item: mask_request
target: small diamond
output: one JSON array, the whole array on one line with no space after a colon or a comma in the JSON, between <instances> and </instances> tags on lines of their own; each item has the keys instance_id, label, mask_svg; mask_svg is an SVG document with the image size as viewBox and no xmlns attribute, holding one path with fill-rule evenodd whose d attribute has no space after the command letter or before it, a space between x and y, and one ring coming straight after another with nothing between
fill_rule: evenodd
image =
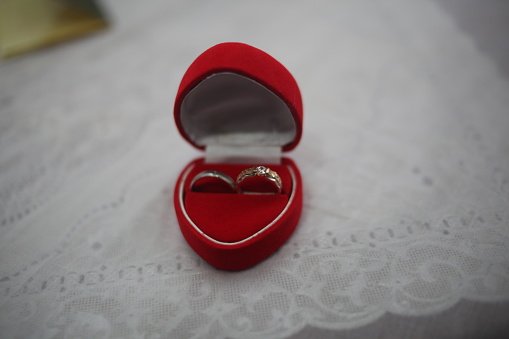
<instances>
[{"instance_id":1,"label":"small diamond","mask_svg":"<svg viewBox=\"0 0 509 339\"><path fill-rule=\"evenodd\" d=\"M257 174L258 175L264 175L266 172L267 168L263 166L258 166L257 168L256 166Z\"/></svg>"}]
</instances>

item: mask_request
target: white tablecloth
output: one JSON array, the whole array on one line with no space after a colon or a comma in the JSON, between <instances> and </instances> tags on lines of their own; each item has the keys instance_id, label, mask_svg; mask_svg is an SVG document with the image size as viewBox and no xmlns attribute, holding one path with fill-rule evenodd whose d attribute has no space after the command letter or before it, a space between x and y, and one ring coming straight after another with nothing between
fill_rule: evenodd
<instances>
[{"instance_id":1,"label":"white tablecloth","mask_svg":"<svg viewBox=\"0 0 509 339\"><path fill-rule=\"evenodd\" d=\"M113 21L110 31L1 63L0 70L0 331L2 337L65 337L278 338L296 334L304 328L339 331L373 323L390 315L426 317L457 306L458 301L498 303L509 300L509 73L441 2L397 0L374 1L360 0L298 2L286 1L110 1L103 2ZM217 271L197 256L183 239L173 210L173 186L184 165L201 154L186 143L178 133L172 118L173 100L182 75L196 56L209 47L222 41L242 41L264 50L286 65L300 84L305 106L304 136L296 151L289 154L302 171L305 186L304 211L296 232L277 253L253 268L239 272Z\"/></svg>"}]
</instances>

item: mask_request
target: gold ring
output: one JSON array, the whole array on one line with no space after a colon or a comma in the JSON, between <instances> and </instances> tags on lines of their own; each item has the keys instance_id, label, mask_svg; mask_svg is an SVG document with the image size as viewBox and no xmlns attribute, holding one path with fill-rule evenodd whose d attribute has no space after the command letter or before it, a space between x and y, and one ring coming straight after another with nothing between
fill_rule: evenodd
<instances>
[{"instance_id":1,"label":"gold ring","mask_svg":"<svg viewBox=\"0 0 509 339\"><path fill-rule=\"evenodd\" d=\"M265 179L269 181L274 184L277 190L275 193L280 195L282 191L282 182L280 176L274 171L267 167L263 166L254 166L256 167L249 168L241 172L238 176L236 182L236 189L237 193L257 194L261 194L263 192L244 191L241 186L241 183L246 179L252 177L260 177Z\"/></svg>"}]
</instances>

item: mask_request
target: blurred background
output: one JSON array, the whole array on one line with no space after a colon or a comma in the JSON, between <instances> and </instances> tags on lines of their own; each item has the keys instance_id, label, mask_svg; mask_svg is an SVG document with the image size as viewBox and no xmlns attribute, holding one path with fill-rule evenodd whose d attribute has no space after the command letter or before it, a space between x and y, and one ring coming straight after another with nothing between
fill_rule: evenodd
<instances>
[{"instance_id":1,"label":"blurred background","mask_svg":"<svg viewBox=\"0 0 509 339\"><path fill-rule=\"evenodd\" d=\"M0 46L4 57L0 62L0 330L7 337L137 336L206 337L280 337L318 334L338 336L370 323L373 336L398 337L398 330L438 337L476 337L506 332L508 290L509 154L509 1L499 0L468 0L216 1L116 0L88 1L47 1L1 0L0 5ZM290 154L304 174L305 192L303 218L291 241L267 261L250 271L231 276L209 268L191 251L180 234L172 206L173 185L185 164L202 154L182 140L173 122L173 101L184 71L199 54L215 44L228 41L244 42L266 51L289 69L300 86L304 103L304 133L300 145ZM416 316L391 332L385 313ZM443 313L455 324L448 327L418 317ZM500 308L465 306L462 299L495 303ZM46 2L53 10L41 9ZM492 311L493 317L479 317Z\"/></svg>"}]
</instances>

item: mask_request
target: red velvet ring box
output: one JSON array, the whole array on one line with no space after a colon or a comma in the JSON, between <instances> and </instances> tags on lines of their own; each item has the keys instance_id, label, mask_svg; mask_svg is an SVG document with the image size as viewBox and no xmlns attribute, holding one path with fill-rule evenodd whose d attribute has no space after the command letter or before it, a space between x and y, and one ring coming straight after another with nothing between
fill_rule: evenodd
<instances>
[{"instance_id":1,"label":"red velvet ring box","mask_svg":"<svg viewBox=\"0 0 509 339\"><path fill-rule=\"evenodd\" d=\"M179 87L174 106L174 117L181 135L194 146L205 151L205 158L197 159L185 167L176 184L174 195L175 210L182 233L189 244L204 260L217 268L227 270L242 270L254 265L271 255L287 240L297 226L302 209L302 180L296 164L290 159L282 156L282 152L294 149L301 138L303 113L301 95L296 81L285 67L263 51L242 43L222 43L207 50L198 57L187 70ZM236 193L218 179L202 180L191 187L191 182L198 173L209 170L221 171L235 180L242 170L259 165L266 166L278 173L282 182L282 194L248 194ZM261 192L266 181L251 181L250 191Z\"/></svg>"}]
</instances>

